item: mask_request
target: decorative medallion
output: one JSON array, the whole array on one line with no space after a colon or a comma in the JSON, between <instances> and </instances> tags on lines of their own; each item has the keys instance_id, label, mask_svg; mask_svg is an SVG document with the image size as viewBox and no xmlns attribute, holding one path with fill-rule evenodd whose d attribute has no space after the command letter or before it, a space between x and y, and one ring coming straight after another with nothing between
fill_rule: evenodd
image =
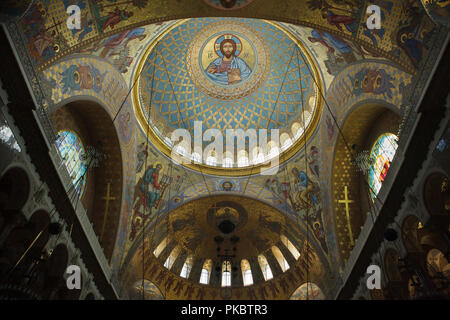
<instances>
[{"instance_id":1,"label":"decorative medallion","mask_svg":"<svg viewBox=\"0 0 450 320\"><path fill-rule=\"evenodd\" d=\"M270 56L258 35L247 25L234 20L212 24L195 38L190 45L186 60L187 67L189 76L198 89L211 97L226 100L232 100L242 98L250 94L265 80L270 68Z\"/></svg>"}]
</instances>

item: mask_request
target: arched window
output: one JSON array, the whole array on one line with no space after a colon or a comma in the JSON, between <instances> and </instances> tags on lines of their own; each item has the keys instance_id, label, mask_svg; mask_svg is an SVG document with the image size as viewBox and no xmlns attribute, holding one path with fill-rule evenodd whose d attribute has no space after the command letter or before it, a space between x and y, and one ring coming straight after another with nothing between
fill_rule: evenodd
<instances>
[{"instance_id":1,"label":"arched window","mask_svg":"<svg viewBox=\"0 0 450 320\"><path fill-rule=\"evenodd\" d=\"M199 282L202 284L209 284L210 276L212 267L212 263L211 259L208 259L204 262L201 273L200 280Z\"/></svg>"},{"instance_id":2,"label":"arched window","mask_svg":"<svg viewBox=\"0 0 450 320\"><path fill-rule=\"evenodd\" d=\"M172 266L179 254L181 250L182 249L178 246L176 246L172 251L165 261L164 266L165 267L170 270Z\"/></svg>"},{"instance_id":3,"label":"arched window","mask_svg":"<svg viewBox=\"0 0 450 320\"><path fill-rule=\"evenodd\" d=\"M170 137L165 137L164 140L171 148L173 146L173 142Z\"/></svg>"},{"instance_id":4,"label":"arched window","mask_svg":"<svg viewBox=\"0 0 450 320\"><path fill-rule=\"evenodd\" d=\"M272 251L280 266L283 272L284 272L289 269L289 265L279 248L275 246L272 246Z\"/></svg>"},{"instance_id":5,"label":"arched window","mask_svg":"<svg viewBox=\"0 0 450 320\"><path fill-rule=\"evenodd\" d=\"M229 261L224 261L222 264L222 287L231 286L231 262Z\"/></svg>"},{"instance_id":6,"label":"arched window","mask_svg":"<svg viewBox=\"0 0 450 320\"><path fill-rule=\"evenodd\" d=\"M237 166L240 167L245 167L249 165L249 159L248 154L246 150L239 150L237 153Z\"/></svg>"},{"instance_id":7,"label":"arched window","mask_svg":"<svg viewBox=\"0 0 450 320\"><path fill-rule=\"evenodd\" d=\"M302 111L301 117L304 118L304 123L302 119L301 118L302 123L303 123L307 126L310 121L312 114L312 113L306 110L303 113Z\"/></svg>"},{"instance_id":8,"label":"arched window","mask_svg":"<svg viewBox=\"0 0 450 320\"><path fill-rule=\"evenodd\" d=\"M278 157L279 153L279 148L275 146L271 148L268 155L268 159L272 159L273 158Z\"/></svg>"},{"instance_id":9,"label":"arched window","mask_svg":"<svg viewBox=\"0 0 450 320\"><path fill-rule=\"evenodd\" d=\"M255 164L263 163L265 159L264 154L261 147L257 147L252 150L253 158L253 164L257 165Z\"/></svg>"},{"instance_id":10,"label":"arched window","mask_svg":"<svg viewBox=\"0 0 450 320\"><path fill-rule=\"evenodd\" d=\"M178 145L175 149L177 153L183 156L186 156L187 154L186 149L182 146Z\"/></svg>"},{"instance_id":11,"label":"arched window","mask_svg":"<svg viewBox=\"0 0 450 320\"><path fill-rule=\"evenodd\" d=\"M292 140L289 135L290 134L284 133L282 133L280 137L281 147L281 148L283 151L287 149L293 144Z\"/></svg>"},{"instance_id":12,"label":"arched window","mask_svg":"<svg viewBox=\"0 0 450 320\"><path fill-rule=\"evenodd\" d=\"M191 154L191 159L196 163L200 163L202 162L201 157L201 155L199 153L195 152Z\"/></svg>"},{"instance_id":13,"label":"arched window","mask_svg":"<svg viewBox=\"0 0 450 320\"><path fill-rule=\"evenodd\" d=\"M374 144L370 153L370 157L371 165L369 168L368 180L370 188L370 193L373 201L378 193L385 178L398 146L397 142L398 138L392 134L388 133L382 135L378 138Z\"/></svg>"},{"instance_id":14,"label":"arched window","mask_svg":"<svg viewBox=\"0 0 450 320\"><path fill-rule=\"evenodd\" d=\"M213 156L208 156L206 159L206 164L212 166L216 166L217 164L217 158Z\"/></svg>"},{"instance_id":15,"label":"arched window","mask_svg":"<svg viewBox=\"0 0 450 320\"><path fill-rule=\"evenodd\" d=\"M297 249L287 237L283 235L280 236L281 241L285 246L291 253L296 260L300 257L300 254L298 250Z\"/></svg>"},{"instance_id":16,"label":"arched window","mask_svg":"<svg viewBox=\"0 0 450 320\"><path fill-rule=\"evenodd\" d=\"M158 257L160 254L162 252L169 242L169 238L167 235L159 244L155 249L153 252L153 254L156 256L154 257Z\"/></svg>"},{"instance_id":17,"label":"arched window","mask_svg":"<svg viewBox=\"0 0 450 320\"><path fill-rule=\"evenodd\" d=\"M187 279L189 276L190 272L192 268L193 260L193 256L191 255L189 255L186 260L183 266L181 271L180 276Z\"/></svg>"},{"instance_id":18,"label":"arched window","mask_svg":"<svg viewBox=\"0 0 450 320\"><path fill-rule=\"evenodd\" d=\"M243 279L243 282L244 286L252 285L253 284L253 280L250 263L245 259L244 258L241 262L241 267Z\"/></svg>"},{"instance_id":19,"label":"arched window","mask_svg":"<svg viewBox=\"0 0 450 320\"><path fill-rule=\"evenodd\" d=\"M261 254L261 255L258 256L258 262L259 264L265 280L269 280L273 278L273 275L270 267L265 256Z\"/></svg>"},{"instance_id":20,"label":"arched window","mask_svg":"<svg viewBox=\"0 0 450 320\"><path fill-rule=\"evenodd\" d=\"M85 153L84 147L79 137L72 131L64 130L59 132L56 140L56 144L58 148L60 154L63 159L63 162L72 180L73 185L79 196L81 196L83 192L86 180L87 165L85 160L83 160L83 156Z\"/></svg>"},{"instance_id":21,"label":"arched window","mask_svg":"<svg viewBox=\"0 0 450 320\"><path fill-rule=\"evenodd\" d=\"M225 151L225 152L222 159L222 166L226 168L230 168L233 167L234 159L234 155L233 153L229 151Z\"/></svg>"},{"instance_id":22,"label":"arched window","mask_svg":"<svg viewBox=\"0 0 450 320\"><path fill-rule=\"evenodd\" d=\"M283 151L289 148L293 143L291 139L292 138L288 138L288 139L284 141L282 145L282 149Z\"/></svg>"},{"instance_id":23,"label":"arched window","mask_svg":"<svg viewBox=\"0 0 450 320\"><path fill-rule=\"evenodd\" d=\"M249 165L249 160L247 156L242 156L238 158L238 167L245 167Z\"/></svg>"},{"instance_id":24,"label":"arched window","mask_svg":"<svg viewBox=\"0 0 450 320\"><path fill-rule=\"evenodd\" d=\"M223 161L223 167L230 168L233 166L233 161L232 159L227 157L228 158L224 158Z\"/></svg>"},{"instance_id":25,"label":"arched window","mask_svg":"<svg viewBox=\"0 0 450 320\"><path fill-rule=\"evenodd\" d=\"M302 125L298 122L294 122L291 127L291 130L293 135L296 141L300 136L301 136L304 130L303 129Z\"/></svg>"}]
</instances>

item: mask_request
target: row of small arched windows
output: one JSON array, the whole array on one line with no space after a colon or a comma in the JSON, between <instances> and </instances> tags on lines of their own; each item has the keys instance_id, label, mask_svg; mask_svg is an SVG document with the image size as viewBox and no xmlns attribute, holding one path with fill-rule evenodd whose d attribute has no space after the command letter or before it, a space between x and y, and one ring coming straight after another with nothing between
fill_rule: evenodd
<instances>
[{"instance_id":1,"label":"row of small arched windows","mask_svg":"<svg viewBox=\"0 0 450 320\"><path fill-rule=\"evenodd\" d=\"M236 161L234 161L234 155L229 152L225 152L222 160L219 161L213 150L208 154L205 157L202 162L202 156L196 152L189 153L187 150L191 147L178 144L175 148L175 151L179 154L197 163L204 163L211 166L221 166L227 168L236 167L243 167L260 164L279 155L279 153L291 147L296 140L301 136L304 131L303 127L296 121L292 126L292 138L289 133L285 132L280 135L279 144L278 146L274 141L269 141L267 145L266 156L260 147L256 147L252 150L250 156L246 150L241 150L236 153ZM168 137L164 139L168 145L173 146L173 142ZM309 112L307 118L307 123L311 120L311 115Z\"/></svg>"},{"instance_id":2,"label":"row of small arched windows","mask_svg":"<svg viewBox=\"0 0 450 320\"><path fill-rule=\"evenodd\" d=\"M242 259L240 265L244 287L253 284L253 278L251 266L247 259ZM226 260L222 262L221 279L221 284L223 287L227 286L231 286L231 261ZM199 283L204 284L209 284L210 276L212 271L213 263L211 259L207 259L203 264L200 276ZM265 281L272 279L273 277L272 271L266 258L262 253L258 257L258 263L264 277ZM290 267L287 261L284 257L280 249L276 246L272 246L271 250L273 254L280 266L283 272L287 271ZM170 270L181 251L180 246L176 246L170 253L164 263L164 267ZM187 279L188 278L193 265L193 256L189 255L186 259L180 272L180 276ZM300 254L298 250L286 236L282 235L280 237L282 242L296 260L299 258ZM169 242L169 237L165 237L160 243L153 252L156 257L160 255Z\"/></svg>"}]
</instances>

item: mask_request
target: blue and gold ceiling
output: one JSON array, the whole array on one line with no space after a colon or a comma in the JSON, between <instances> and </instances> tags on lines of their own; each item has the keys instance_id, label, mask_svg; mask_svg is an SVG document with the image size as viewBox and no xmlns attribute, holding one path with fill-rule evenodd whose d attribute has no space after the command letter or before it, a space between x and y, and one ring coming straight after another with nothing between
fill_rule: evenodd
<instances>
[{"instance_id":1,"label":"blue and gold ceiling","mask_svg":"<svg viewBox=\"0 0 450 320\"><path fill-rule=\"evenodd\" d=\"M119 1L113 0L35 0L32 8L24 13L25 5L14 5L14 10L2 10L0 15L6 14L18 17L23 13L19 20L19 25L12 28L20 32L27 45L25 49L30 52L32 64L40 71L44 70L61 58L85 48L100 40L129 29L170 20L198 17L220 17L224 16L261 18L291 23L321 30L349 41L355 41L370 52L388 59L410 72L417 72L419 65L427 56L426 43L429 32L433 27L433 22L429 19L423 19L423 8L421 2L425 5L431 17L437 21L443 21L448 15L448 6L445 1L405 0L401 1L383 0L357 0L335 1L311 0L307 1L289 0L280 1L274 0L244 0L230 1L206 0L200 1L160 0ZM383 25L381 30L368 30L364 26L368 17L366 10L368 6L375 4L380 5ZM64 27L67 16L66 9L72 3L77 3L81 10L82 23L80 30L70 30ZM8 5L19 1L6 1ZM327 10L328 14L324 15L323 10ZM403 41L406 35L408 42ZM223 4L229 2L229 7Z\"/></svg>"},{"instance_id":2,"label":"blue and gold ceiling","mask_svg":"<svg viewBox=\"0 0 450 320\"><path fill-rule=\"evenodd\" d=\"M302 43L273 23L263 20L232 18L201 18L184 20L174 26L148 47L135 73L135 78L140 77L134 95L137 112L140 117L142 129L146 132L148 118L160 139L164 140L174 129L183 128L193 131L194 121L202 121L203 131L212 128L220 129L224 135L226 129L280 129L280 133L287 132L291 139L299 138L292 130L293 123L304 120L307 127L316 109L318 92L315 82L321 83L317 68ZM240 75L235 83L207 71L210 66L218 66L222 59L220 44L226 38L233 39L236 45L235 59L239 62Z\"/></svg>"}]
</instances>

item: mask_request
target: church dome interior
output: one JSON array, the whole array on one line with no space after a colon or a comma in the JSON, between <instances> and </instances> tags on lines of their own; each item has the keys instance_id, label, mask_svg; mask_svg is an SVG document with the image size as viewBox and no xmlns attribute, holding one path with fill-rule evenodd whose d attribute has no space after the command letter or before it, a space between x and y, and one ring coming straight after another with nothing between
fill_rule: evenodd
<instances>
[{"instance_id":1,"label":"church dome interior","mask_svg":"<svg viewBox=\"0 0 450 320\"><path fill-rule=\"evenodd\" d=\"M400 0L197 0L26 0L0 3L0 44L3 51L0 72L0 299L53 300L408 300L449 298L450 177L450 138L448 85L450 74L448 54L450 1ZM369 270L375 270L374 287L369 287Z\"/></svg>"},{"instance_id":2,"label":"church dome interior","mask_svg":"<svg viewBox=\"0 0 450 320\"><path fill-rule=\"evenodd\" d=\"M257 134L259 129L270 130L275 129L279 129L280 146L274 146L265 152L272 157L282 154L289 148L299 148L304 134L313 132L320 116L322 99L318 88L323 86L318 69L313 58L303 44L286 28L269 21L250 19L205 18L184 20L177 22L146 48L133 76L135 81L134 96L137 116L144 132L149 132L154 140L160 142L161 147L168 155L174 144L170 135L177 128L188 129L193 141L196 120L202 134L209 129L218 129L225 138L228 131L254 129ZM194 140L190 145L181 144L176 151L194 161L211 166L231 168L252 166L266 161L268 156L253 145L251 151L226 150L226 139L222 147L225 153L220 160L216 154L204 154L201 161L197 161L200 154L194 150ZM222 56L221 42L229 38L237 45L235 56L241 60L247 69L245 78L234 84L220 78L214 78L207 68ZM243 143L248 149L249 143L244 137L236 137L236 144ZM202 147L208 143L201 141Z\"/></svg>"},{"instance_id":3,"label":"church dome interior","mask_svg":"<svg viewBox=\"0 0 450 320\"><path fill-rule=\"evenodd\" d=\"M224 286L223 268L227 268L230 280L227 286L238 287L262 283L290 271L290 263L294 267L301 254L307 254L314 258L316 254L312 246L308 246L309 235L304 234L306 230L301 230L290 222L292 217L288 218L281 212L253 199L244 199L234 196L218 196L195 200L174 210L167 216L162 218L148 239L150 247L154 251L145 259L152 259L157 258L162 265L171 272L173 276L179 276L192 282L217 287ZM201 271L199 279L189 275L194 265L201 266ZM132 259L134 267L139 270L140 266L135 262L141 253L136 252L137 257ZM253 277L251 268L263 271L257 276ZM320 269L324 267L317 264L315 268L318 275L322 275ZM220 276L211 277L213 273ZM148 276L153 277L156 273Z\"/></svg>"}]
</instances>

